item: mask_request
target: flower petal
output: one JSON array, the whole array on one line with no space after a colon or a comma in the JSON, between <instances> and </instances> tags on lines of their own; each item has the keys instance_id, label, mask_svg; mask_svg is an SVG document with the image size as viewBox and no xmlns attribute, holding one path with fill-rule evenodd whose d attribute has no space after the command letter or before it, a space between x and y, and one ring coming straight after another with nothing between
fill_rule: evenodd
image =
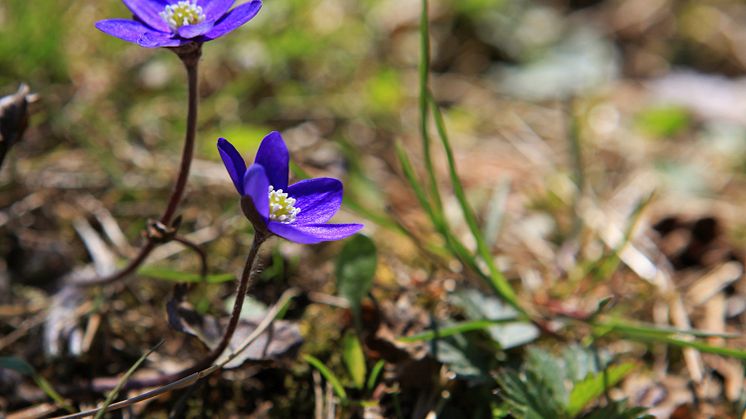
<instances>
[{"instance_id":1,"label":"flower petal","mask_svg":"<svg viewBox=\"0 0 746 419\"><path fill-rule=\"evenodd\" d=\"M179 36L186 39L191 39L204 34L212 29L214 25L214 21L207 20L198 24L190 25L186 25L179 27L177 31Z\"/></svg>"},{"instance_id":2,"label":"flower petal","mask_svg":"<svg viewBox=\"0 0 746 419\"><path fill-rule=\"evenodd\" d=\"M249 2L239 5L226 14L224 17L217 21L213 29L206 33L204 37L210 40L223 36L244 24L253 18L259 11L262 5L261 0L253 0Z\"/></svg>"},{"instance_id":3,"label":"flower petal","mask_svg":"<svg viewBox=\"0 0 746 419\"><path fill-rule=\"evenodd\" d=\"M174 39L168 34L155 30L142 23L136 21L124 19L109 19L100 21L95 24L96 28L103 32L126 41L134 43L147 48L166 47L178 46L188 41L184 40Z\"/></svg>"},{"instance_id":4,"label":"flower petal","mask_svg":"<svg viewBox=\"0 0 746 419\"><path fill-rule=\"evenodd\" d=\"M123 0L123 2L130 11L147 25L154 29L164 32L171 32L167 24L160 15L160 14L169 3L168 1L160 0Z\"/></svg>"},{"instance_id":5,"label":"flower petal","mask_svg":"<svg viewBox=\"0 0 746 419\"><path fill-rule=\"evenodd\" d=\"M267 227L272 233L291 241L303 244L311 244L342 239L351 236L363 228L363 224L310 224L306 225L286 224L275 222L270 222Z\"/></svg>"},{"instance_id":6,"label":"flower petal","mask_svg":"<svg viewBox=\"0 0 746 419\"><path fill-rule=\"evenodd\" d=\"M260 164L265 168L270 184L276 189L287 189L288 183L289 161L289 152L281 136L278 132L274 131L264 137L260 145L255 158L255 163Z\"/></svg>"},{"instance_id":7,"label":"flower petal","mask_svg":"<svg viewBox=\"0 0 746 419\"><path fill-rule=\"evenodd\" d=\"M331 219L341 206L343 194L343 185L339 180L331 178L315 178L300 181L288 187L287 192L291 198L296 199L295 208L301 209L295 220L294 224L307 224L324 223Z\"/></svg>"},{"instance_id":8,"label":"flower petal","mask_svg":"<svg viewBox=\"0 0 746 419\"><path fill-rule=\"evenodd\" d=\"M234 4L235 0L202 0L197 2L199 6L201 6L206 17L206 20L214 22L223 17L233 4Z\"/></svg>"},{"instance_id":9,"label":"flower petal","mask_svg":"<svg viewBox=\"0 0 746 419\"><path fill-rule=\"evenodd\" d=\"M266 220L269 216L269 182L267 178L265 170L261 165L253 164L247 170L243 178L243 196L247 196L251 198L258 213Z\"/></svg>"},{"instance_id":10,"label":"flower petal","mask_svg":"<svg viewBox=\"0 0 746 419\"><path fill-rule=\"evenodd\" d=\"M230 142L223 138L219 138L217 142L218 150L225 166L239 194L243 194L243 178L246 172L246 164L240 154Z\"/></svg>"}]
</instances>

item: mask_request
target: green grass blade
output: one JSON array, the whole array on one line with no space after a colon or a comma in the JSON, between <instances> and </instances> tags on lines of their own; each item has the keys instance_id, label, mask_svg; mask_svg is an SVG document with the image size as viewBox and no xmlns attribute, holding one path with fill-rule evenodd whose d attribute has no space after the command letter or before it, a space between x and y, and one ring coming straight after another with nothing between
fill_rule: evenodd
<instances>
[{"instance_id":1,"label":"green grass blade","mask_svg":"<svg viewBox=\"0 0 746 419\"><path fill-rule=\"evenodd\" d=\"M676 334L682 334L687 333L694 336L706 336L700 331L693 331L670 329L661 329L627 325L613 324L599 324L595 324L596 332L604 333L615 333L628 340L649 343L662 343L683 348L692 348L705 353L710 353L742 360L746 360L746 351L711 345L697 340L686 340L679 338L673 336Z\"/></svg>"},{"instance_id":2,"label":"green grass blade","mask_svg":"<svg viewBox=\"0 0 746 419\"><path fill-rule=\"evenodd\" d=\"M507 203L510 194L511 184L509 178L503 178L498 181L497 187L493 190L488 206L487 213L482 231L488 246L493 246L496 242L505 219Z\"/></svg>"},{"instance_id":3,"label":"green grass blade","mask_svg":"<svg viewBox=\"0 0 746 419\"><path fill-rule=\"evenodd\" d=\"M428 200L425 192L416 176L410 160L406 152L401 144L397 142L396 145L396 153L405 178L415 193L415 195L420 205L425 211L436 229L440 232L442 224L435 216L432 206Z\"/></svg>"},{"instance_id":4,"label":"green grass blade","mask_svg":"<svg viewBox=\"0 0 746 419\"><path fill-rule=\"evenodd\" d=\"M454 335L474 331L483 330L498 324L515 323L523 320L519 318L506 318L508 319L492 320L479 320L460 322L453 325L423 332L412 336L400 337L397 340L401 342L408 343L431 340L448 337Z\"/></svg>"},{"instance_id":5,"label":"green grass blade","mask_svg":"<svg viewBox=\"0 0 746 419\"><path fill-rule=\"evenodd\" d=\"M98 411L94 419L100 419L105 415L108 408L118 395L121 389L133 373L134 373L150 354L160 347L164 340L162 340L148 351L141 356L128 370L120 379L114 389L109 392L102 406Z\"/></svg>"},{"instance_id":6,"label":"green grass blade","mask_svg":"<svg viewBox=\"0 0 746 419\"><path fill-rule=\"evenodd\" d=\"M434 168L431 149L431 140L428 128L428 118L429 114L428 110L430 58L429 25L428 0L422 0L420 19L420 51L419 74L419 106L420 130L424 160L430 186L430 192L434 211L439 214L443 213L442 201L437 184L437 177Z\"/></svg>"},{"instance_id":7,"label":"green grass blade","mask_svg":"<svg viewBox=\"0 0 746 419\"><path fill-rule=\"evenodd\" d=\"M435 229L441 236L444 240L448 249L455 256L467 267L481 276L485 277L472 254L451 232L444 219L436 213L428 200L424 190L415 176L414 170L408 157L401 144L397 143L396 148L397 157L402 168L403 174L414 191L418 201L428 216Z\"/></svg>"},{"instance_id":8,"label":"green grass blade","mask_svg":"<svg viewBox=\"0 0 746 419\"><path fill-rule=\"evenodd\" d=\"M636 334L643 334L653 336L668 336L677 334L686 335L703 338L713 337L726 338L735 338L740 336L739 334L729 333L717 333L704 331L696 329L681 329L670 327L666 327L636 323L629 323L617 320L605 322L596 322L594 325L602 329L606 328L607 331Z\"/></svg>"},{"instance_id":9,"label":"green grass blade","mask_svg":"<svg viewBox=\"0 0 746 419\"><path fill-rule=\"evenodd\" d=\"M188 273L172 270L173 269L151 266L145 266L138 269L138 274L142 276L162 280L187 283L198 283L203 282L203 278L200 274L192 273ZM237 278L234 274L214 274L204 277L204 282L211 284L215 284L233 281Z\"/></svg>"},{"instance_id":10,"label":"green grass blade","mask_svg":"<svg viewBox=\"0 0 746 419\"><path fill-rule=\"evenodd\" d=\"M705 353L710 353L723 356L730 357L737 359L746 360L746 351L722 347L710 345L699 341L689 341L668 336L655 336L643 334L633 334L621 333L626 339L644 342L649 342L651 341L665 343L674 346L685 348L692 348Z\"/></svg>"},{"instance_id":11,"label":"green grass blade","mask_svg":"<svg viewBox=\"0 0 746 419\"><path fill-rule=\"evenodd\" d=\"M453 153L440 109L433 101L431 101L433 113L437 130L447 157L450 178L454 192L462 210L463 215L472 234L477 244L478 252L487 265L489 270L489 274L490 284L497 293L500 296L509 304L519 312L525 315L525 311L521 306L514 291L508 282L496 266L491 253L490 249L485 240L478 225L476 217L467 200L464 189L456 169L455 159Z\"/></svg>"},{"instance_id":12,"label":"green grass blade","mask_svg":"<svg viewBox=\"0 0 746 419\"><path fill-rule=\"evenodd\" d=\"M452 234L444 218L442 201L437 184L437 178L432 160L431 141L428 124L430 94L429 89L430 57L429 26L429 12L428 0L422 0L420 18L420 51L419 74L419 105L420 129L424 160L429 183L432 202L430 202L424 189L417 185L421 192L417 198L426 210L433 224L445 241L449 250L471 270L485 277L478 264L466 247ZM412 178L416 180L415 174L412 170Z\"/></svg>"},{"instance_id":13,"label":"green grass blade","mask_svg":"<svg viewBox=\"0 0 746 419\"><path fill-rule=\"evenodd\" d=\"M429 75L430 55L429 30L428 0L422 0L420 19L420 43L419 86L420 90L419 103L420 130L424 159L433 202L431 203L425 190L417 178L407 155L400 144L396 143L396 151L399 162L410 185L413 189L421 206L426 212L437 232L443 237L449 250L470 269L483 276L476 261L466 247L456 239L445 222L442 206L442 200L438 189L430 145L431 141L428 128Z\"/></svg>"},{"instance_id":14,"label":"green grass blade","mask_svg":"<svg viewBox=\"0 0 746 419\"><path fill-rule=\"evenodd\" d=\"M369 392L373 391L380 375L385 365L385 360L379 360L372 369L370 373L366 384L366 388Z\"/></svg>"},{"instance_id":15,"label":"green grass blade","mask_svg":"<svg viewBox=\"0 0 746 419\"><path fill-rule=\"evenodd\" d=\"M585 192L586 177L585 174L579 123L578 118L575 112L574 100L570 99L567 103L568 114L568 131L567 135L569 142L569 146L571 153L571 159L574 173L573 180L576 186L576 192L574 195L572 203L572 210L573 224L571 234L574 240L580 235L583 224L583 220L580 214L580 204Z\"/></svg>"},{"instance_id":16,"label":"green grass blade","mask_svg":"<svg viewBox=\"0 0 746 419\"><path fill-rule=\"evenodd\" d=\"M66 410L72 413L75 411L70 404L65 401L63 397L59 394L47 380L38 374L34 376L34 380L37 386L54 401L57 405L62 407Z\"/></svg>"},{"instance_id":17,"label":"green grass blade","mask_svg":"<svg viewBox=\"0 0 746 419\"><path fill-rule=\"evenodd\" d=\"M303 357L305 361L318 370L327 381L331 384L334 391L344 404L347 400L347 395L345 390L338 378L334 374L331 370L330 370L317 358L311 355L304 355Z\"/></svg>"}]
</instances>

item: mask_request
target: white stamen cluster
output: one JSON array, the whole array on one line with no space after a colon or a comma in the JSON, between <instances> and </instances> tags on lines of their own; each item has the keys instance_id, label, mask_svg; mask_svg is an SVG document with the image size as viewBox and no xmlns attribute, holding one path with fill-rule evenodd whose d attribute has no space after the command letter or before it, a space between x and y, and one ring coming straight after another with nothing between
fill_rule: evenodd
<instances>
[{"instance_id":1,"label":"white stamen cluster","mask_svg":"<svg viewBox=\"0 0 746 419\"><path fill-rule=\"evenodd\" d=\"M203 22L207 18L202 9L203 8L197 5L197 0L180 0L178 3L166 6L160 14L163 20L167 23L171 30L175 32L182 26L191 25Z\"/></svg>"},{"instance_id":2,"label":"white stamen cluster","mask_svg":"<svg viewBox=\"0 0 746 419\"><path fill-rule=\"evenodd\" d=\"M290 197L281 189L275 190L273 186L269 185L269 218L273 221L278 221L286 224L294 222L297 215L300 211L300 208L295 208L294 206L296 199Z\"/></svg>"}]
</instances>

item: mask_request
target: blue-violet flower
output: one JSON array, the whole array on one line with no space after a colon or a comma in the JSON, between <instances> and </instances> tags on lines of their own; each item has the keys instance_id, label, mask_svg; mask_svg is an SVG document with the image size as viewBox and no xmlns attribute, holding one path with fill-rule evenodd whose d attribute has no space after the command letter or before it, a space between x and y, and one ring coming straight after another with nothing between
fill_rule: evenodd
<instances>
[{"instance_id":1,"label":"blue-violet flower","mask_svg":"<svg viewBox=\"0 0 746 419\"><path fill-rule=\"evenodd\" d=\"M248 199L253 205L253 211L258 219L253 221L248 213L247 215L257 229L262 229L291 241L306 244L342 239L354 234L362 228L363 224L329 224L325 223L340 209L343 195L343 185L339 180L331 178L316 178L303 180L288 186L289 162L289 152L279 132L271 132L262 140L253 164L248 168L238 151L224 138L218 139L217 146L225 166L237 190L244 200Z\"/></svg>"},{"instance_id":2,"label":"blue-violet flower","mask_svg":"<svg viewBox=\"0 0 746 419\"><path fill-rule=\"evenodd\" d=\"M103 32L113 36L148 48L165 47L178 47L192 42L201 43L218 38L234 30L249 21L258 13L262 4L260 0L251 0L236 7L229 11L235 0L121 0L133 14L133 20L123 19L110 19L97 22L96 27Z\"/></svg>"}]
</instances>

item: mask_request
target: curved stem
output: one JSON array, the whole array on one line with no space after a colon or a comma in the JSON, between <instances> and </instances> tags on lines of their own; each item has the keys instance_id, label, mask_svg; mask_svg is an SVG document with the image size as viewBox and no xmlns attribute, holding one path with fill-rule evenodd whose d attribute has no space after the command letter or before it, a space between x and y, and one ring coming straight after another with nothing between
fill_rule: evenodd
<instances>
[{"instance_id":1,"label":"curved stem","mask_svg":"<svg viewBox=\"0 0 746 419\"><path fill-rule=\"evenodd\" d=\"M174 236L173 241L180 243L197 254L200 261L200 271L201 281L206 281L208 273L208 267L207 254L200 246L184 237L176 235L178 236ZM194 283L185 283L181 282L174 285L173 292L173 298L177 301L182 301L190 290L194 287Z\"/></svg>"},{"instance_id":2,"label":"curved stem","mask_svg":"<svg viewBox=\"0 0 746 419\"><path fill-rule=\"evenodd\" d=\"M230 319L220 342L201 360L190 367L178 372L149 379L129 381L122 389L133 389L160 386L190 375L210 367L228 347L240 320L240 316L247 291L253 282L256 271L255 267L257 255L262 244L269 236L260 232L256 232L240 279L237 286L235 300ZM93 391L110 391L117 383L117 379L98 379L93 382L92 387Z\"/></svg>"},{"instance_id":3,"label":"curved stem","mask_svg":"<svg viewBox=\"0 0 746 419\"><path fill-rule=\"evenodd\" d=\"M162 224L169 226L173 220L176 211L183 197L185 190L193 158L198 112L198 64L201 53L201 45L196 45L187 50L176 50L177 54L183 63L187 73L188 87L188 101L187 124L184 144L179 171L166 208L159 220ZM127 265L119 271L107 276L90 278L78 278L71 281L73 285L82 286L92 286L108 284L125 278L135 272L145 261L150 254L159 244L150 237L147 242L133 259L129 261Z\"/></svg>"},{"instance_id":4,"label":"curved stem","mask_svg":"<svg viewBox=\"0 0 746 419\"><path fill-rule=\"evenodd\" d=\"M245 263L241 278L237 287L235 300L230 319L220 343L210 352L207 357L193 367L186 375L187 375L207 367L215 361L224 351L228 346L238 325L245 297L254 277L254 267L257 254L263 242L266 240L267 236L257 231L254 236L253 242Z\"/></svg>"},{"instance_id":5,"label":"curved stem","mask_svg":"<svg viewBox=\"0 0 746 419\"><path fill-rule=\"evenodd\" d=\"M198 256L200 260L200 274L203 280L204 280L208 273L207 254L201 247L195 243L182 236L175 236L173 240L181 244L195 252Z\"/></svg>"},{"instance_id":6,"label":"curved stem","mask_svg":"<svg viewBox=\"0 0 746 419\"><path fill-rule=\"evenodd\" d=\"M190 170L193 155L196 132L196 128L198 108L198 59L186 59L181 57L187 71L188 87L188 105L187 124L184 147L182 153L180 169L167 208L160 219L161 223L169 225L184 194Z\"/></svg>"}]
</instances>

